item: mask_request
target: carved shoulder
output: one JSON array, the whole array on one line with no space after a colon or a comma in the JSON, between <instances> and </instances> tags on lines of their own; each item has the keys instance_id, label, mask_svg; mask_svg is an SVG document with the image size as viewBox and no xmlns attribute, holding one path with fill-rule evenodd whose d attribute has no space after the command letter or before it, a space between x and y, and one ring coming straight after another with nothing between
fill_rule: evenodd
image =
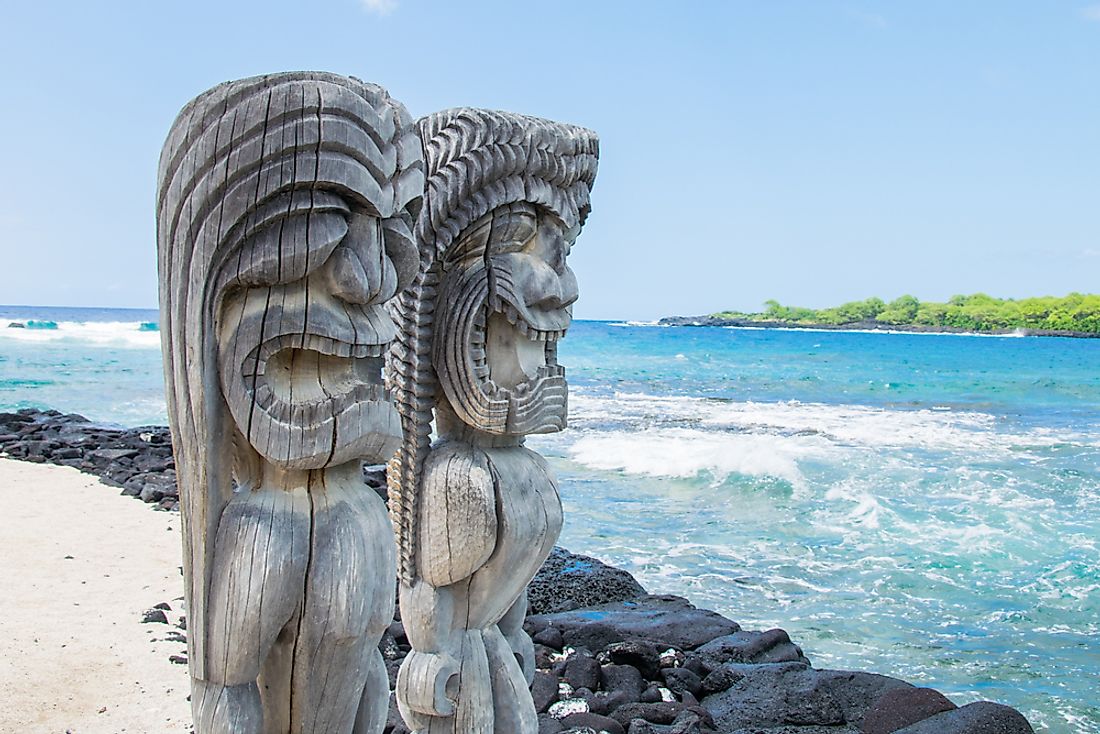
<instances>
[{"instance_id":1,"label":"carved shoulder","mask_svg":"<svg viewBox=\"0 0 1100 734\"><path fill-rule=\"evenodd\" d=\"M418 554L420 576L431 585L438 587L448 586L469 576L486 563L495 548L497 537L496 493L495 481L484 452L468 445L449 442L433 449L425 464L422 487Z\"/></svg>"}]
</instances>

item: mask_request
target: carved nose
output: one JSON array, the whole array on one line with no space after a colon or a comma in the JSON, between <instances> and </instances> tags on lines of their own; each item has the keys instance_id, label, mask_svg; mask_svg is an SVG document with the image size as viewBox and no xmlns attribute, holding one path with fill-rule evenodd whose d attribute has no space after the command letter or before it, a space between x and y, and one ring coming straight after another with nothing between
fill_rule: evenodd
<instances>
[{"instance_id":1,"label":"carved nose","mask_svg":"<svg viewBox=\"0 0 1100 734\"><path fill-rule=\"evenodd\" d=\"M567 307L572 305L579 298L579 290L577 280L575 275L571 268L565 267L560 278L562 294L561 299L562 303L561 307Z\"/></svg>"},{"instance_id":2,"label":"carved nose","mask_svg":"<svg viewBox=\"0 0 1100 734\"><path fill-rule=\"evenodd\" d=\"M358 304L369 304L385 302L397 292L397 273L392 263L385 253L379 220L372 217L352 217L347 235L334 251L325 266L325 273L333 295L349 303Z\"/></svg>"},{"instance_id":3,"label":"carved nose","mask_svg":"<svg viewBox=\"0 0 1100 734\"><path fill-rule=\"evenodd\" d=\"M544 310L557 310L565 308L573 304L577 299L579 294L576 277L571 269L565 267L562 272L551 280L549 279L541 295L528 305Z\"/></svg>"}]
</instances>

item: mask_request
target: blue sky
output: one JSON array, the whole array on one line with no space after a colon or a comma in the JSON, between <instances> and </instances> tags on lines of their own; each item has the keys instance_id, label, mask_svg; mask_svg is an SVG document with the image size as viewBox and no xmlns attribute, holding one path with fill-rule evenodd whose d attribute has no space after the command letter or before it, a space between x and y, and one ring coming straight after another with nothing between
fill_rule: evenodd
<instances>
[{"instance_id":1,"label":"blue sky","mask_svg":"<svg viewBox=\"0 0 1100 734\"><path fill-rule=\"evenodd\" d=\"M871 2L867 0L768 0L716 2L430 2L423 0L337 0L309 3L203 2L16 3L0 11L0 75L5 102L0 131L0 303L147 307L156 305L153 199L159 147L178 109L198 92L227 79L288 69L325 69L381 83L417 116L458 104L507 109L590 126L600 134L602 154L592 216L571 257L582 287L577 317L643 319L732 308L755 310L766 299L819 307L871 295L936 299L974 290L1009 297L1100 290L1100 3L1035 0Z\"/></svg>"}]
</instances>

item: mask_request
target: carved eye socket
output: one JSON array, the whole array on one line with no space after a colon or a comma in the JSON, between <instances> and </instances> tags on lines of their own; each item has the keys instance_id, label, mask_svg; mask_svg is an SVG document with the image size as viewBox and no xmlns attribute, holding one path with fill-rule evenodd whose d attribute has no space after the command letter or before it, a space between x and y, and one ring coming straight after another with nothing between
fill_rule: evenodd
<instances>
[{"instance_id":1,"label":"carved eye socket","mask_svg":"<svg viewBox=\"0 0 1100 734\"><path fill-rule=\"evenodd\" d=\"M349 230L346 215L338 211L312 211L297 213L266 225L247 238L241 248L237 262L237 282L247 286L269 286L288 283L301 279L327 261Z\"/></svg>"},{"instance_id":2,"label":"carved eye socket","mask_svg":"<svg viewBox=\"0 0 1100 734\"><path fill-rule=\"evenodd\" d=\"M493 213L488 244L492 254L504 254L523 251L537 236L538 218L534 207L524 202L500 207Z\"/></svg>"},{"instance_id":3,"label":"carved eye socket","mask_svg":"<svg viewBox=\"0 0 1100 734\"><path fill-rule=\"evenodd\" d=\"M364 213L357 213L352 216L345 239L337 246L326 264L324 272L333 295L350 303L361 304L382 303L392 298L403 288L411 283L419 268L419 261L409 222L399 217L392 217L384 220Z\"/></svg>"},{"instance_id":4,"label":"carved eye socket","mask_svg":"<svg viewBox=\"0 0 1100 734\"><path fill-rule=\"evenodd\" d=\"M560 274L566 270L566 261L572 246L573 240L560 221L556 217L544 216L540 221L537 235L527 242L523 248L524 252L537 258L548 264L554 271Z\"/></svg>"},{"instance_id":5,"label":"carved eye socket","mask_svg":"<svg viewBox=\"0 0 1100 734\"><path fill-rule=\"evenodd\" d=\"M413 237L411 223L403 218L395 218L384 219L382 226L386 253L392 263L397 275L397 289L402 290L412 283L419 269L419 254Z\"/></svg>"}]
</instances>

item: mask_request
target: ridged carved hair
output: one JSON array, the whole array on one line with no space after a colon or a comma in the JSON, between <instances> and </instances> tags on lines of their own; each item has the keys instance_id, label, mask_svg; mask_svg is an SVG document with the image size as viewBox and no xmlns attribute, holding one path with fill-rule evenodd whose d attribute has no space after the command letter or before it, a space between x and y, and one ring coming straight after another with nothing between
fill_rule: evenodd
<instances>
[{"instance_id":1,"label":"ridged carved hair","mask_svg":"<svg viewBox=\"0 0 1100 734\"><path fill-rule=\"evenodd\" d=\"M203 571L212 551L218 521L231 492L233 423L219 385L215 323L223 297L235 286L273 286L301 279L327 260L347 232L350 212L362 211L395 224L385 235L411 239L423 192L424 176L420 144L409 113L380 87L336 74L298 72L263 76L222 84L197 97L183 109L173 126L162 153L158 175L157 220L163 348L169 417L177 459L177 475L185 511L185 560L191 581L188 593L193 675L203 677L205 636Z\"/></svg>"},{"instance_id":2,"label":"ridged carved hair","mask_svg":"<svg viewBox=\"0 0 1100 734\"><path fill-rule=\"evenodd\" d=\"M389 466L390 510L397 538L399 576L409 585L417 578L415 551L421 475L430 442L431 423L439 386L432 362L433 323L442 266L462 244L462 235L487 214L507 205L525 203L552 213L571 231L579 230L590 210L589 195L597 171L598 137L585 128L512 113L459 107L433 114L418 121L428 175L424 203L415 231L422 267L413 285L398 297L396 309L399 331L390 355L389 376L394 399L402 419L403 443Z\"/></svg>"}]
</instances>

